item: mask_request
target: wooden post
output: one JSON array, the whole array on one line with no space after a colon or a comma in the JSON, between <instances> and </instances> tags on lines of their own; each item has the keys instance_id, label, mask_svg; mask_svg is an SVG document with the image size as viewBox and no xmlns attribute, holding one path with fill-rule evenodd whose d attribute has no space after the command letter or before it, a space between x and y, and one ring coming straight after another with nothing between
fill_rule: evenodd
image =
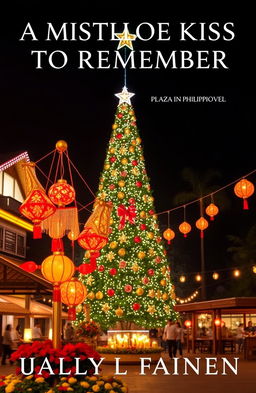
<instances>
[{"instance_id":1,"label":"wooden post","mask_svg":"<svg viewBox=\"0 0 256 393\"><path fill-rule=\"evenodd\" d=\"M195 341L196 335L196 315L194 311L192 311L192 353L195 353L196 351Z\"/></svg>"},{"instance_id":2,"label":"wooden post","mask_svg":"<svg viewBox=\"0 0 256 393\"><path fill-rule=\"evenodd\" d=\"M216 311L214 308L213 313L213 353L216 354L217 352L217 333L216 328L215 321L217 314L216 315Z\"/></svg>"},{"instance_id":3,"label":"wooden post","mask_svg":"<svg viewBox=\"0 0 256 393\"><path fill-rule=\"evenodd\" d=\"M29 295L25 295L25 309L29 311L30 311L31 300L31 296ZM27 328L25 329L30 328L30 315L25 315L25 326L23 327Z\"/></svg>"}]
</instances>

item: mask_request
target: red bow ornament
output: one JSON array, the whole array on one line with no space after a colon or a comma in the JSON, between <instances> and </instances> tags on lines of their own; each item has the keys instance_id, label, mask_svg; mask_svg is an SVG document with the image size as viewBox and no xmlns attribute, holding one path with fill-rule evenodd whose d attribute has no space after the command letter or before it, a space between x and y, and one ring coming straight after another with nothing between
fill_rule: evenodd
<instances>
[{"instance_id":1,"label":"red bow ornament","mask_svg":"<svg viewBox=\"0 0 256 393\"><path fill-rule=\"evenodd\" d=\"M120 221L119 225L118 230L122 230L124 228L126 221L128 221L132 224L135 224L136 210L135 205L131 205L127 208L123 205L119 205L117 210L117 214L120 218Z\"/></svg>"}]
</instances>

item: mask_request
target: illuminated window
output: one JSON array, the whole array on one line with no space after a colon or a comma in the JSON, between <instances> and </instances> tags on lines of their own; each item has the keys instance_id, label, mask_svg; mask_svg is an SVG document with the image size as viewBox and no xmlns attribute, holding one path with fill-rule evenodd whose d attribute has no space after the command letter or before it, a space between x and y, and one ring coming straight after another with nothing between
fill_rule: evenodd
<instances>
[{"instance_id":1,"label":"illuminated window","mask_svg":"<svg viewBox=\"0 0 256 393\"><path fill-rule=\"evenodd\" d=\"M2 189L3 177L3 173L4 172L0 171L0 196L2 193Z\"/></svg>"},{"instance_id":2,"label":"illuminated window","mask_svg":"<svg viewBox=\"0 0 256 393\"><path fill-rule=\"evenodd\" d=\"M15 180L14 195L14 199L22 203L24 200L24 198L23 197L19 186L17 180Z\"/></svg>"}]
</instances>

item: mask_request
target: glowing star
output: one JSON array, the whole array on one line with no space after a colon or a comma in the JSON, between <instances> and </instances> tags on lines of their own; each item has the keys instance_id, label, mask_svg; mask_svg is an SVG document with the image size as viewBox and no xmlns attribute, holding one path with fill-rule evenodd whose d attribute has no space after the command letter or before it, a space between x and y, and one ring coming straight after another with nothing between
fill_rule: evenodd
<instances>
[{"instance_id":1,"label":"glowing star","mask_svg":"<svg viewBox=\"0 0 256 393\"><path fill-rule=\"evenodd\" d=\"M91 286L93 284L94 280L94 279L91 275L87 278L86 283L86 284Z\"/></svg>"},{"instance_id":2,"label":"glowing star","mask_svg":"<svg viewBox=\"0 0 256 393\"><path fill-rule=\"evenodd\" d=\"M117 50L121 49L122 47L126 46L130 49L133 50L133 46L132 41L134 41L136 39L136 35L134 34L130 34L128 29L126 25L122 33L116 33L115 35L119 40L119 44Z\"/></svg>"},{"instance_id":3,"label":"glowing star","mask_svg":"<svg viewBox=\"0 0 256 393\"><path fill-rule=\"evenodd\" d=\"M117 177L118 173L118 171L116 170L112 170L111 173L112 178L113 177Z\"/></svg>"},{"instance_id":4,"label":"glowing star","mask_svg":"<svg viewBox=\"0 0 256 393\"><path fill-rule=\"evenodd\" d=\"M156 312L155 306L154 305L150 305L147 310L150 314L152 314Z\"/></svg>"},{"instance_id":5,"label":"glowing star","mask_svg":"<svg viewBox=\"0 0 256 393\"><path fill-rule=\"evenodd\" d=\"M149 256L154 256L156 252L155 251L153 248L149 248L148 252Z\"/></svg>"},{"instance_id":6,"label":"glowing star","mask_svg":"<svg viewBox=\"0 0 256 393\"><path fill-rule=\"evenodd\" d=\"M150 291L149 289L148 296L152 298L155 296L155 293L153 289L151 289Z\"/></svg>"},{"instance_id":7,"label":"glowing star","mask_svg":"<svg viewBox=\"0 0 256 393\"><path fill-rule=\"evenodd\" d=\"M127 152L127 150L125 146L122 146L119 151L119 152L121 155L125 155Z\"/></svg>"},{"instance_id":8,"label":"glowing star","mask_svg":"<svg viewBox=\"0 0 256 393\"><path fill-rule=\"evenodd\" d=\"M127 103L130 105L131 105L131 100L130 102L131 97L132 97L136 94L132 93L129 93L126 87L127 86L124 86L122 92L120 93L115 94L116 97L119 98L119 105L126 102Z\"/></svg>"},{"instance_id":9,"label":"glowing star","mask_svg":"<svg viewBox=\"0 0 256 393\"><path fill-rule=\"evenodd\" d=\"M140 174L139 169L138 168L134 168L131 170L134 175L137 176Z\"/></svg>"},{"instance_id":10,"label":"glowing star","mask_svg":"<svg viewBox=\"0 0 256 393\"><path fill-rule=\"evenodd\" d=\"M110 306L106 303L102 306L102 311L106 313L110 310Z\"/></svg>"},{"instance_id":11,"label":"glowing star","mask_svg":"<svg viewBox=\"0 0 256 393\"><path fill-rule=\"evenodd\" d=\"M104 191L100 193L100 198L103 200L105 200L107 196L106 191L105 193Z\"/></svg>"},{"instance_id":12,"label":"glowing star","mask_svg":"<svg viewBox=\"0 0 256 393\"><path fill-rule=\"evenodd\" d=\"M121 243L126 243L127 239L127 236L123 234L119 237L120 244Z\"/></svg>"},{"instance_id":13,"label":"glowing star","mask_svg":"<svg viewBox=\"0 0 256 393\"><path fill-rule=\"evenodd\" d=\"M162 295L161 291L159 290L158 289L156 296L159 300L160 299Z\"/></svg>"},{"instance_id":14,"label":"glowing star","mask_svg":"<svg viewBox=\"0 0 256 393\"><path fill-rule=\"evenodd\" d=\"M110 251L106 256L109 261L112 261L115 257L115 256L114 252Z\"/></svg>"},{"instance_id":15,"label":"glowing star","mask_svg":"<svg viewBox=\"0 0 256 393\"><path fill-rule=\"evenodd\" d=\"M161 268L161 272L164 276L166 272L166 267L165 266Z\"/></svg>"}]
</instances>

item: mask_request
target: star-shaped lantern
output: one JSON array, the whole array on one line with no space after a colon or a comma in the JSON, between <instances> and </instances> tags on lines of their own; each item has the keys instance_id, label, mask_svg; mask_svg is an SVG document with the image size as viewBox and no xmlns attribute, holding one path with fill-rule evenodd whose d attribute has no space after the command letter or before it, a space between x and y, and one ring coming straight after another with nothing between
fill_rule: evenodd
<instances>
[{"instance_id":1,"label":"star-shaped lantern","mask_svg":"<svg viewBox=\"0 0 256 393\"><path fill-rule=\"evenodd\" d=\"M114 95L118 98L119 98L119 105L123 103L129 103L127 104L131 105L131 101L130 99L136 94L134 93L129 93L125 85L122 90L123 91Z\"/></svg>"},{"instance_id":2,"label":"star-shaped lantern","mask_svg":"<svg viewBox=\"0 0 256 393\"><path fill-rule=\"evenodd\" d=\"M134 34L130 34L127 26L126 25L122 33L116 33L115 35L119 40L118 50L122 48L123 47L127 46L129 49L133 50L133 46L132 41L134 41L136 39L136 35Z\"/></svg>"}]
</instances>

